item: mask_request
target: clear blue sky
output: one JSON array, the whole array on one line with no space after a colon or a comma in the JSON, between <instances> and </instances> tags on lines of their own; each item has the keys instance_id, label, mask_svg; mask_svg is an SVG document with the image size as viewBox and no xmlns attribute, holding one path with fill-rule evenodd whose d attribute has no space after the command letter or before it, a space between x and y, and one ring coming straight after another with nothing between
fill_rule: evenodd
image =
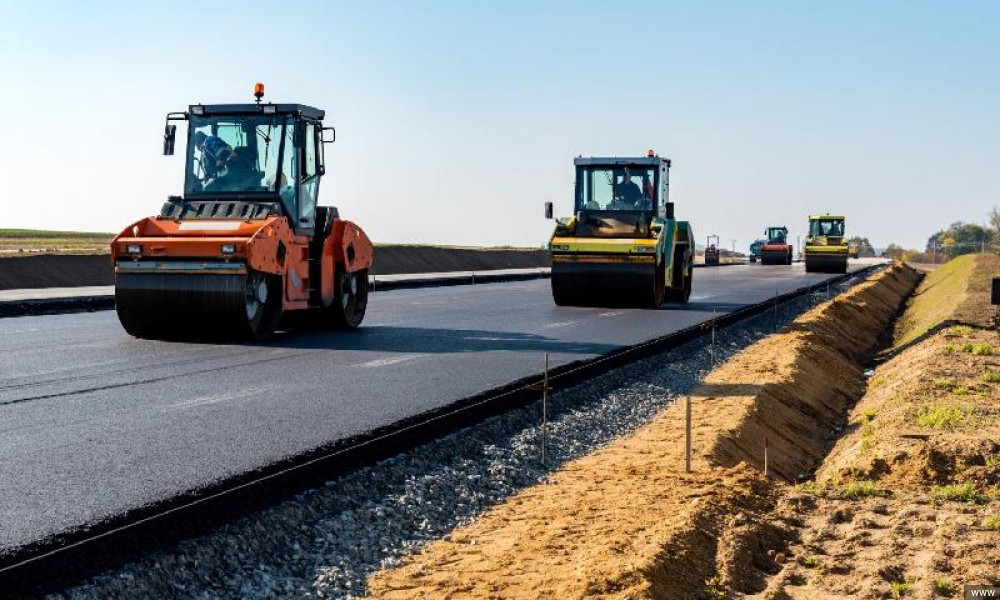
<instances>
[{"instance_id":1,"label":"clear blue sky","mask_svg":"<svg viewBox=\"0 0 1000 600\"><path fill-rule=\"evenodd\" d=\"M986 211L1000 200L996 165L1000 150L1000 2L755 2L250 2L0 2L0 104L6 117L0 156L6 189L0 197L0 226L114 231L158 209L164 198L182 188L181 156L160 156L163 114L196 102L249 102L252 83L263 80L273 101L302 102L324 108L338 132L320 198L363 226L377 242L541 245L552 227L542 216L542 201L554 200L558 214L570 212L574 155L642 154L650 147L673 159L672 190L679 217L691 220L699 239L713 232L744 247L767 225L786 224L799 235L810 212L846 212L849 230L880 244L922 246L930 232L954 220L984 221Z\"/></svg>"}]
</instances>

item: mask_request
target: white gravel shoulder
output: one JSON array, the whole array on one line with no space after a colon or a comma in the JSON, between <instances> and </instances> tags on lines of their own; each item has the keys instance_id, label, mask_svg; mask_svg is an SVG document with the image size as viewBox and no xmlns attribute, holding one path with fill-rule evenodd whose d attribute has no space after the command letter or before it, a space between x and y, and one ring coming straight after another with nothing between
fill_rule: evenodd
<instances>
[{"instance_id":1,"label":"white gravel shoulder","mask_svg":"<svg viewBox=\"0 0 1000 600\"><path fill-rule=\"evenodd\" d=\"M77 587L46 597L50 600L173 598L185 600L300 598L351 599L365 596L364 579L381 568L396 566L430 540L447 537L450 532L520 490L545 479L547 473L569 460L579 457L642 425L701 380L711 367L707 338L619 369L551 397L548 430L548 465L540 464L540 402L494 418L309 491L276 506L220 528L213 533L101 575ZM724 360L826 298L825 292L791 301L779 307L777 318L770 312L717 332L717 359ZM856 278L837 287L836 293L861 279Z\"/></svg>"}]
</instances>

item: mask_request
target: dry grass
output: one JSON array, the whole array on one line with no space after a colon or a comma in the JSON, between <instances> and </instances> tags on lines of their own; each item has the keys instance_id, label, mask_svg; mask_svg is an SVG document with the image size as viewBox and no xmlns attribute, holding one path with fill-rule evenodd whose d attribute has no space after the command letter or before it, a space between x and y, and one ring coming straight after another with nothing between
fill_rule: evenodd
<instances>
[{"instance_id":1,"label":"dry grass","mask_svg":"<svg viewBox=\"0 0 1000 600\"><path fill-rule=\"evenodd\" d=\"M45 253L84 254L106 253L114 234L109 233L53 231L24 229L0 229L0 255L35 254Z\"/></svg>"}]
</instances>

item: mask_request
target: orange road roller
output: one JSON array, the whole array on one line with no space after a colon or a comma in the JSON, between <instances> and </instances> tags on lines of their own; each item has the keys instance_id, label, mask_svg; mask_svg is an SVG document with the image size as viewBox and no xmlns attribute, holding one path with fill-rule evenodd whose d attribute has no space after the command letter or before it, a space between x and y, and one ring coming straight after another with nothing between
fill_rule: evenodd
<instances>
[{"instance_id":1,"label":"orange road roller","mask_svg":"<svg viewBox=\"0 0 1000 600\"><path fill-rule=\"evenodd\" d=\"M190 105L187 111L167 114L164 138L164 155L174 155L177 121L188 121L183 196L170 196L158 214L129 225L111 243L117 314L124 329L135 337L169 339L222 335L256 339L266 338L276 330L283 315L300 314L310 322L333 327L357 328L365 314L368 298L368 274L374 259L373 245L360 226L340 218L336 208L317 205L320 180L325 173L324 148L335 140L335 129L323 125L324 111L307 105L263 103L263 84L255 85L255 104Z\"/></svg>"}]
</instances>

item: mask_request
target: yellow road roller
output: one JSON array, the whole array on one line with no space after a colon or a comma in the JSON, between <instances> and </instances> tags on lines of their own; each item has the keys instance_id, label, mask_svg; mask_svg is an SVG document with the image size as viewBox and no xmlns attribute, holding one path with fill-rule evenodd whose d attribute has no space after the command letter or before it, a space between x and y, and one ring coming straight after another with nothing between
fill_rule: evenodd
<instances>
[{"instance_id":1,"label":"yellow road roller","mask_svg":"<svg viewBox=\"0 0 1000 600\"><path fill-rule=\"evenodd\" d=\"M846 273L849 253L848 245L845 236L845 216L825 214L809 216L809 234L805 241L804 252L806 272Z\"/></svg>"},{"instance_id":2,"label":"yellow road roller","mask_svg":"<svg viewBox=\"0 0 1000 600\"><path fill-rule=\"evenodd\" d=\"M633 306L657 308L665 301L687 302L691 293L694 252L693 234L689 222L675 220L673 203L669 202L669 172L671 161L650 151L645 157L627 158L578 157L574 161L576 174L573 216L557 219L549 245L551 260L551 285L554 302L561 306ZM550 201L545 207L547 218L552 218L552 205Z\"/></svg>"}]
</instances>

